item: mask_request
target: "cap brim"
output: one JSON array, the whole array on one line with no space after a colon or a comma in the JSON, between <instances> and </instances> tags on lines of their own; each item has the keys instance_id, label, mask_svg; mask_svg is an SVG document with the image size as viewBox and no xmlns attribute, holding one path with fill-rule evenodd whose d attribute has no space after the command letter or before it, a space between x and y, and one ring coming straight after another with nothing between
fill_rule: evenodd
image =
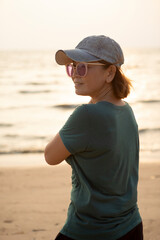
<instances>
[{"instance_id":1,"label":"cap brim","mask_svg":"<svg viewBox=\"0 0 160 240\"><path fill-rule=\"evenodd\" d=\"M76 49L66 50L61 50L57 51L55 56L56 62L60 65L64 65L73 61L80 62L93 62L101 60L102 59L97 58L97 57L90 54L84 50L82 49L74 48Z\"/></svg>"}]
</instances>

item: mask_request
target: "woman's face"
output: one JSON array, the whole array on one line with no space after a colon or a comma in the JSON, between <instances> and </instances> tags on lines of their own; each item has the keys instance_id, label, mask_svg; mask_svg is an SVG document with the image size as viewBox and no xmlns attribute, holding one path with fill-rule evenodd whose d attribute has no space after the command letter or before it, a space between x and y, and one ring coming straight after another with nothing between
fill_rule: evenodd
<instances>
[{"instance_id":1,"label":"woman's face","mask_svg":"<svg viewBox=\"0 0 160 240\"><path fill-rule=\"evenodd\" d=\"M86 76L84 77L80 77L76 75L76 71L75 71L73 76L72 79L74 83L75 87L75 93L78 95L89 96L93 98L97 96L108 88L106 80L107 76L108 69L104 69L104 67L100 65L88 65L88 71ZM75 64L76 66L76 61Z\"/></svg>"}]
</instances>

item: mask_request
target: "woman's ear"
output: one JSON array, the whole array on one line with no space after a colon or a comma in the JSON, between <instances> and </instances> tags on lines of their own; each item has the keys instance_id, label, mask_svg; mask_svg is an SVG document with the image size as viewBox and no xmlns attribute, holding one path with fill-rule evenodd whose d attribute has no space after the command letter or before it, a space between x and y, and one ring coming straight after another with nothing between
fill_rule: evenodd
<instances>
[{"instance_id":1,"label":"woman's ear","mask_svg":"<svg viewBox=\"0 0 160 240\"><path fill-rule=\"evenodd\" d=\"M112 65L111 65L107 68L106 77L106 82L109 83L114 79L116 72L116 66Z\"/></svg>"}]
</instances>

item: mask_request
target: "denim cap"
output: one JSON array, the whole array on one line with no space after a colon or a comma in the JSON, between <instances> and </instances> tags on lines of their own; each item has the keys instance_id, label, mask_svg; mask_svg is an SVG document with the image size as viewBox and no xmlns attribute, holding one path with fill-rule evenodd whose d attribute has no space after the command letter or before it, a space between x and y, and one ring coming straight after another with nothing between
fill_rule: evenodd
<instances>
[{"instance_id":1,"label":"denim cap","mask_svg":"<svg viewBox=\"0 0 160 240\"><path fill-rule=\"evenodd\" d=\"M120 67L124 62L124 56L122 50L120 46L117 42L110 38L103 35L97 35L99 36L93 35L95 36L90 36L85 38L77 45L75 49L65 50L59 50L57 51L55 56L56 62L60 65L64 65L70 63L74 61L79 62L94 62L98 61L103 60L112 64L118 67Z\"/></svg>"}]
</instances>

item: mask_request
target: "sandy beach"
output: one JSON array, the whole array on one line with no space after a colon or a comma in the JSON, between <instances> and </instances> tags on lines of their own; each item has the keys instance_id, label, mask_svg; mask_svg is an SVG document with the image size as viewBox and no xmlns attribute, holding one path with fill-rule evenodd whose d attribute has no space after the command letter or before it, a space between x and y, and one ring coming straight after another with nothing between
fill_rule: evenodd
<instances>
[{"instance_id":1,"label":"sandy beach","mask_svg":"<svg viewBox=\"0 0 160 240\"><path fill-rule=\"evenodd\" d=\"M62 164L58 166L50 166L46 165L39 167L1 167L0 170L0 240L53 240L56 235L64 224L70 197L71 183L71 168L66 164ZM143 219L144 231L144 240L160 240L160 163L146 163L142 162L140 165L140 177L138 189L139 190L138 199L140 211Z\"/></svg>"}]
</instances>

